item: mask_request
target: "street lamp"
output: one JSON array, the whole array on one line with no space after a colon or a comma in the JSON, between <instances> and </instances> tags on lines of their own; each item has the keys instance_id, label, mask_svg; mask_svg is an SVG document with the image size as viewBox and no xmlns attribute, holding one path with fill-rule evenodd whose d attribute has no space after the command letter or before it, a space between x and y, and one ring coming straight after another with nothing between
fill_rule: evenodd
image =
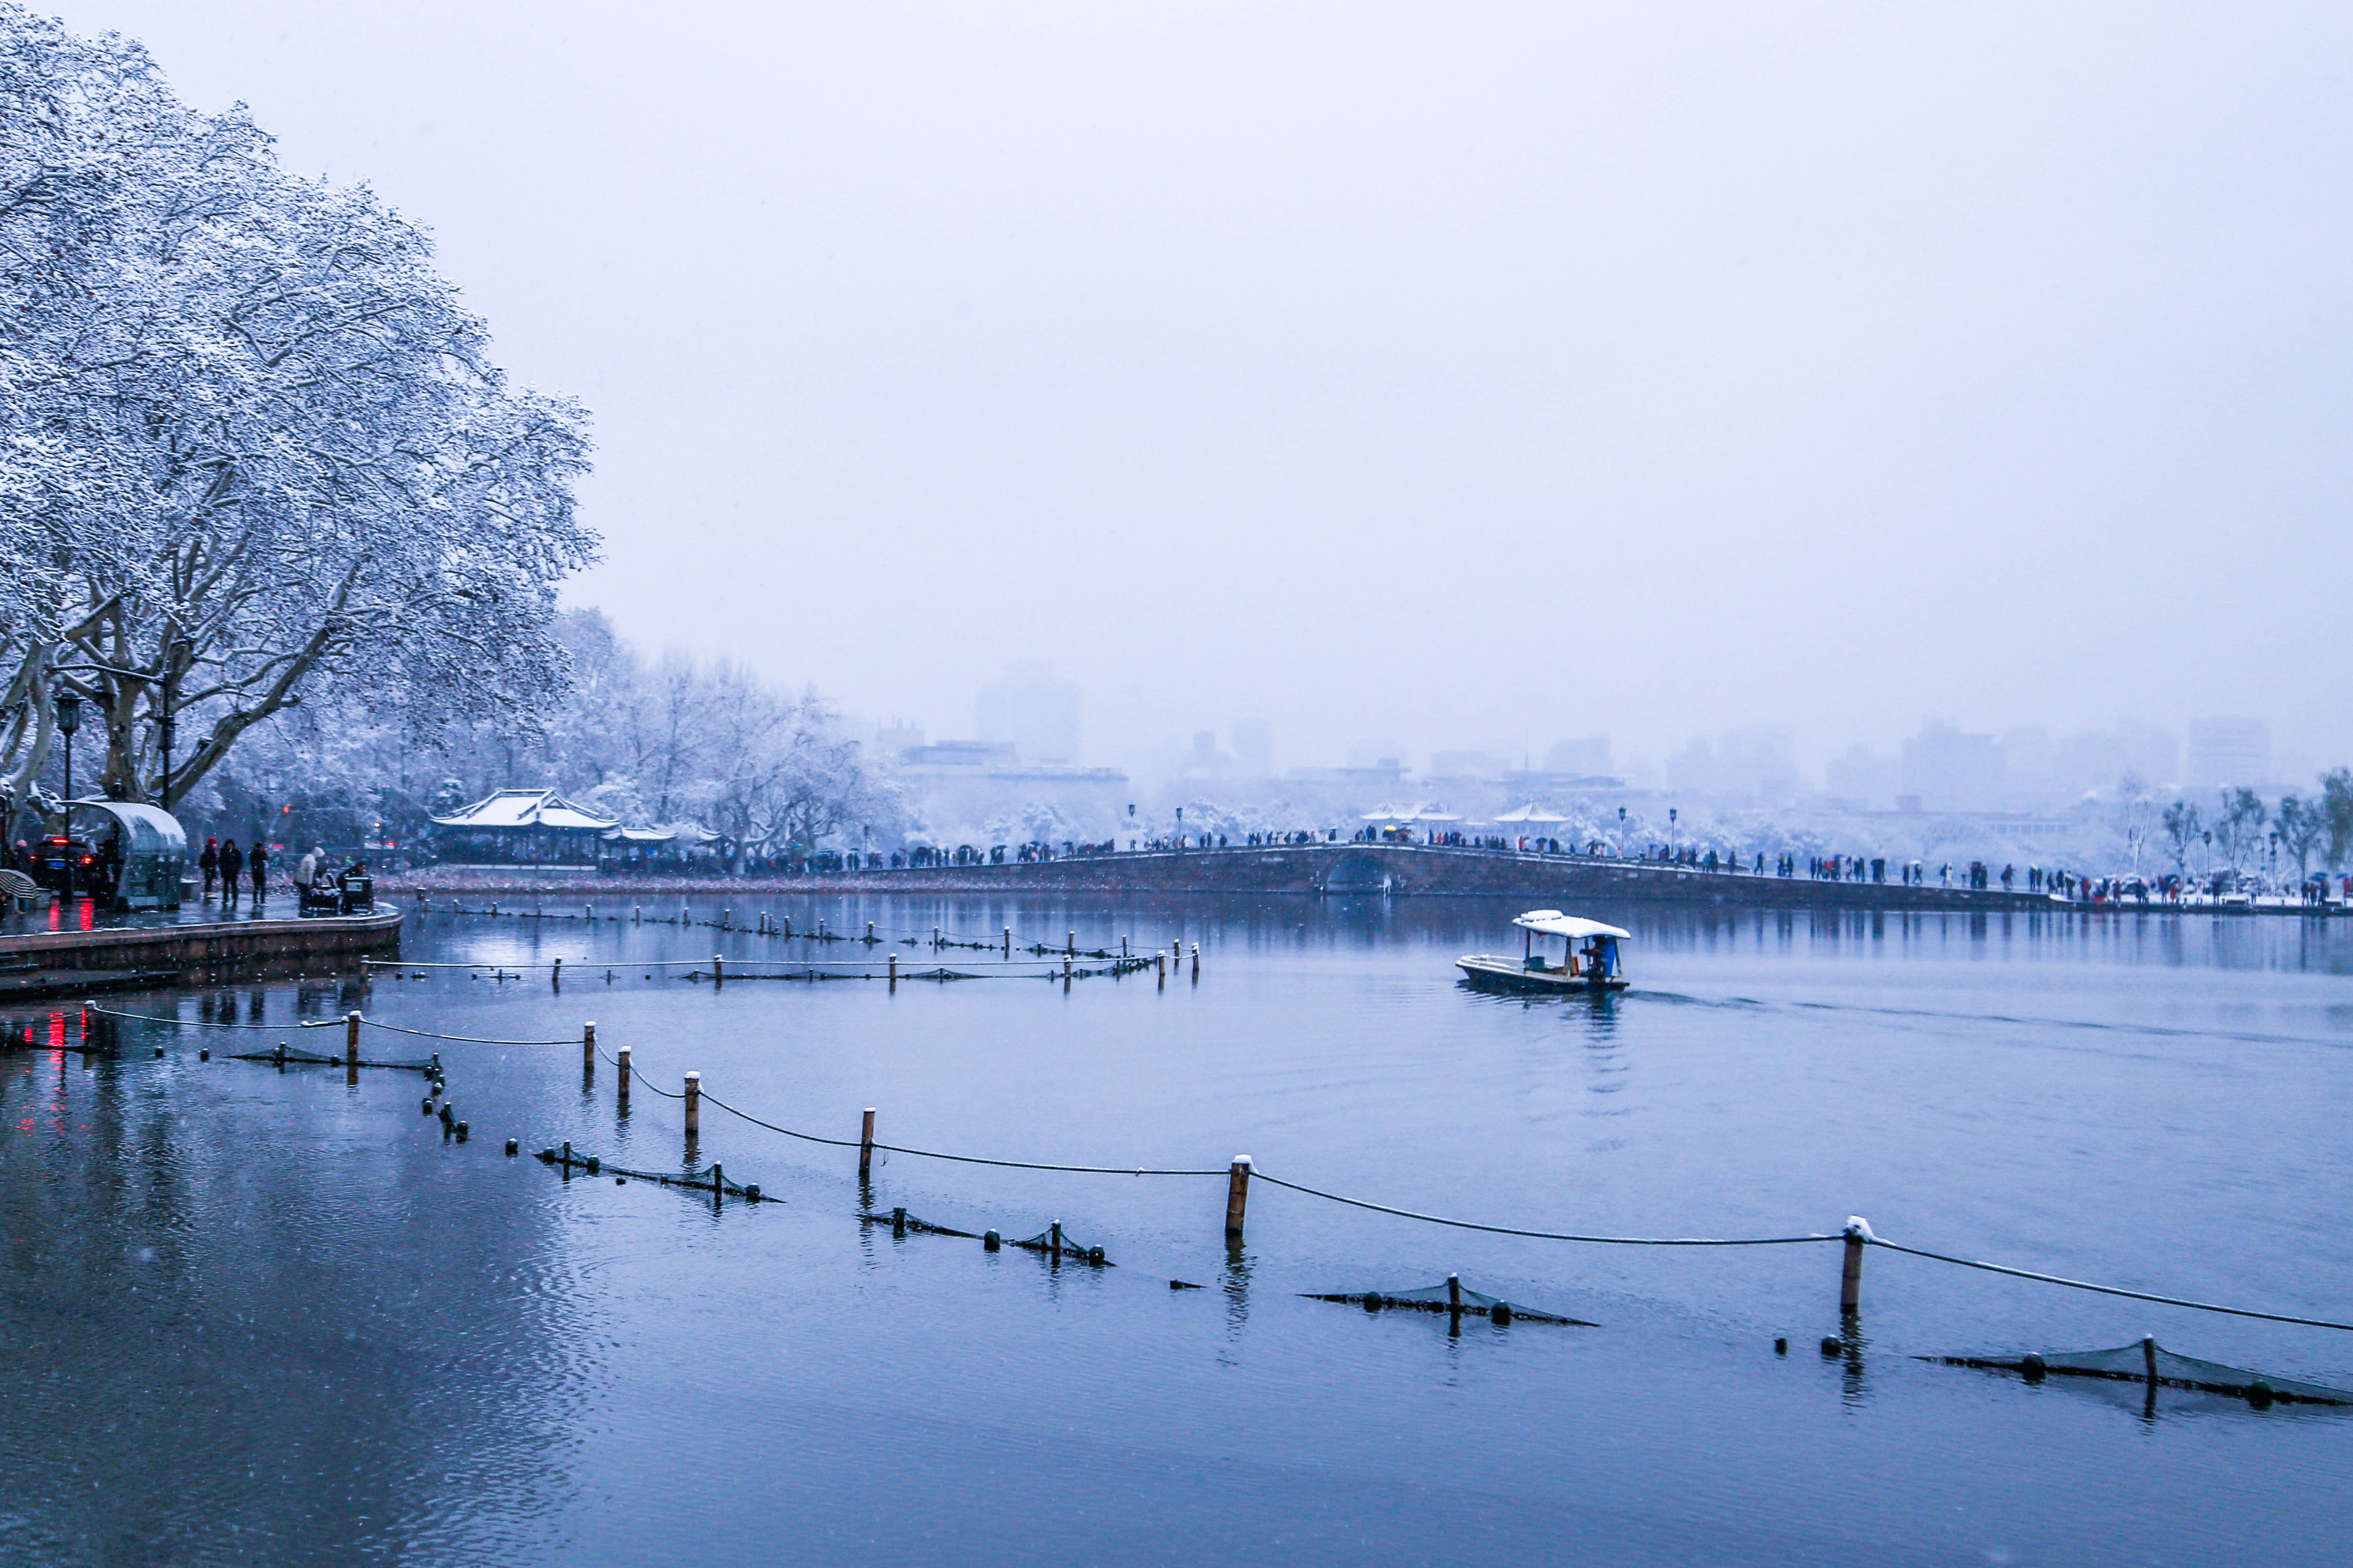
<instances>
[{"instance_id":1,"label":"street lamp","mask_svg":"<svg viewBox=\"0 0 2353 1568\"><path fill-rule=\"evenodd\" d=\"M55 690L53 700L58 728L65 738L64 753L64 805L63 813L64 836L67 840L65 898L69 904L74 893L75 869L70 826L70 805L72 797L72 738L79 727L81 699L70 689L60 687Z\"/></svg>"},{"instance_id":2,"label":"street lamp","mask_svg":"<svg viewBox=\"0 0 2353 1568\"><path fill-rule=\"evenodd\" d=\"M1678 809L1671 806L1669 811L1670 824L1670 860L1673 858L1675 848L1675 826L1678 816Z\"/></svg>"}]
</instances>

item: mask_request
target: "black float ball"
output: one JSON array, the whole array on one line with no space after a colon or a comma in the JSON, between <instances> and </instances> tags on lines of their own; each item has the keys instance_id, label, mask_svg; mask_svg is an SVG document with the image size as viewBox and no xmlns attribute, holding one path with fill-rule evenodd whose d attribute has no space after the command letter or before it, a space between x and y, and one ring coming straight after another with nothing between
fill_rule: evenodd
<instances>
[{"instance_id":1,"label":"black float ball","mask_svg":"<svg viewBox=\"0 0 2353 1568\"><path fill-rule=\"evenodd\" d=\"M2274 1391L2267 1382L2259 1380L2250 1385L2247 1394L2247 1400L2252 1408L2262 1410L2270 1408L2276 1398Z\"/></svg>"},{"instance_id":2,"label":"black float ball","mask_svg":"<svg viewBox=\"0 0 2353 1568\"><path fill-rule=\"evenodd\" d=\"M511 1158L518 1156L520 1152L519 1140L511 1137L505 1143L505 1154Z\"/></svg>"},{"instance_id":3,"label":"black float ball","mask_svg":"<svg viewBox=\"0 0 2353 1568\"><path fill-rule=\"evenodd\" d=\"M1774 1342L1775 1354L1781 1356L1786 1356L1788 1350L1788 1341L1786 1337L1777 1337Z\"/></svg>"},{"instance_id":4,"label":"black float ball","mask_svg":"<svg viewBox=\"0 0 2353 1568\"><path fill-rule=\"evenodd\" d=\"M1840 1341L1832 1337L1826 1336L1820 1342L1820 1352L1826 1359L1837 1359L1842 1352L1842 1347Z\"/></svg>"},{"instance_id":5,"label":"black float ball","mask_svg":"<svg viewBox=\"0 0 2353 1568\"><path fill-rule=\"evenodd\" d=\"M1513 1310L1508 1303L1498 1301L1491 1310L1491 1321L1499 1326L1510 1324L1514 1319Z\"/></svg>"},{"instance_id":6,"label":"black float ball","mask_svg":"<svg viewBox=\"0 0 2353 1568\"><path fill-rule=\"evenodd\" d=\"M2021 1363L2021 1372L2028 1383L2041 1383L2047 1373L2047 1363L2040 1354L2029 1353Z\"/></svg>"},{"instance_id":7,"label":"black float ball","mask_svg":"<svg viewBox=\"0 0 2353 1568\"><path fill-rule=\"evenodd\" d=\"M1386 1305L1384 1299L1377 1291L1366 1292L1363 1301L1364 1308L1368 1312L1377 1312Z\"/></svg>"}]
</instances>

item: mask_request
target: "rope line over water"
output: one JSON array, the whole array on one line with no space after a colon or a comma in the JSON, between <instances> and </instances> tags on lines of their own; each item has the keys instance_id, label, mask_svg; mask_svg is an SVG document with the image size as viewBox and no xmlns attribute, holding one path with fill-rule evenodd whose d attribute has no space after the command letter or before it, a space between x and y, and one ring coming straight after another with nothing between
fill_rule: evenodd
<instances>
[{"instance_id":1,"label":"rope line over water","mask_svg":"<svg viewBox=\"0 0 2353 1568\"><path fill-rule=\"evenodd\" d=\"M1864 1237L1866 1244L1899 1253L2029 1280L2059 1285L2076 1289L2215 1313L2296 1325L2353 1331L2353 1322L2344 1322L2242 1309L2116 1288L1937 1253L1904 1246L1872 1236Z\"/></svg>"},{"instance_id":2,"label":"rope line over water","mask_svg":"<svg viewBox=\"0 0 2353 1568\"><path fill-rule=\"evenodd\" d=\"M1393 1207L1336 1194L1291 1183L1253 1168L1251 1179L1333 1202L1427 1223L1499 1235L1581 1243L1667 1247L1726 1247L1780 1245L1842 1240L1840 1235L1810 1234L1799 1236L1755 1238L1657 1238L1552 1233L1470 1222Z\"/></svg>"},{"instance_id":3,"label":"rope line over water","mask_svg":"<svg viewBox=\"0 0 2353 1568\"><path fill-rule=\"evenodd\" d=\"M753 1124L799 1140L829 1146L850 1148L871 1147L874 1150L953 1162L1002 1167L1072 1173L1094 1173L1141 1176L1213 1177L1228 1175L1225 1169L1164 1169L1085 1166L985 1158L892 1145L878 1142L867 1144L859 1140L838 1140L798 1131L764 1121L721 1100L706 1089L701 1092L702 1100Z\"/></svg>"}]
</instances>

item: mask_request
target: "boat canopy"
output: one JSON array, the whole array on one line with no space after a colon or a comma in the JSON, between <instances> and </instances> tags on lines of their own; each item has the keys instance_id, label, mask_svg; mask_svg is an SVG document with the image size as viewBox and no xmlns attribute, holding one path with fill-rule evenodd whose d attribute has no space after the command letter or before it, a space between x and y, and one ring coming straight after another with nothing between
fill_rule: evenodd
<instances>
[{"instance_id":1,"label":"boat canopy","mask_svg":"<svg viewBox=\"0 0 2353 1568\"><path fill-rule=\"evenodd\" d=\"M1537 932L1571 939L1601 936L1630 940L1630 931L1598 921L1567 915L1556 910L1540 910L1525 912L1514 919L1512 924Z\"/></svg>"}]
</instances>

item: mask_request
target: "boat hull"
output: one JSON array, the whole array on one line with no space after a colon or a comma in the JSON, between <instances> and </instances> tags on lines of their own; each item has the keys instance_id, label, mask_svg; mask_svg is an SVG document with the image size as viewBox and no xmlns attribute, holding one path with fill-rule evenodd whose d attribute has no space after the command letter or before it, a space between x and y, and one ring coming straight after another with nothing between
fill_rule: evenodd
<instances>
[{"instance_id":1,"label":"boat hull","mask_svg":"<svg viewBox=\"0 0 2353 1568\"><path fill-rule=\"evenodd\" d=\"M1529 971L1518 960L1487 955L1465 955L1458 960L1458 967L1470 984L1480 988L1531 994L1592 994L1626 990L1630 983L1620 976L1572 975L1556 969Z\"/></svg>"}]
</instances>

